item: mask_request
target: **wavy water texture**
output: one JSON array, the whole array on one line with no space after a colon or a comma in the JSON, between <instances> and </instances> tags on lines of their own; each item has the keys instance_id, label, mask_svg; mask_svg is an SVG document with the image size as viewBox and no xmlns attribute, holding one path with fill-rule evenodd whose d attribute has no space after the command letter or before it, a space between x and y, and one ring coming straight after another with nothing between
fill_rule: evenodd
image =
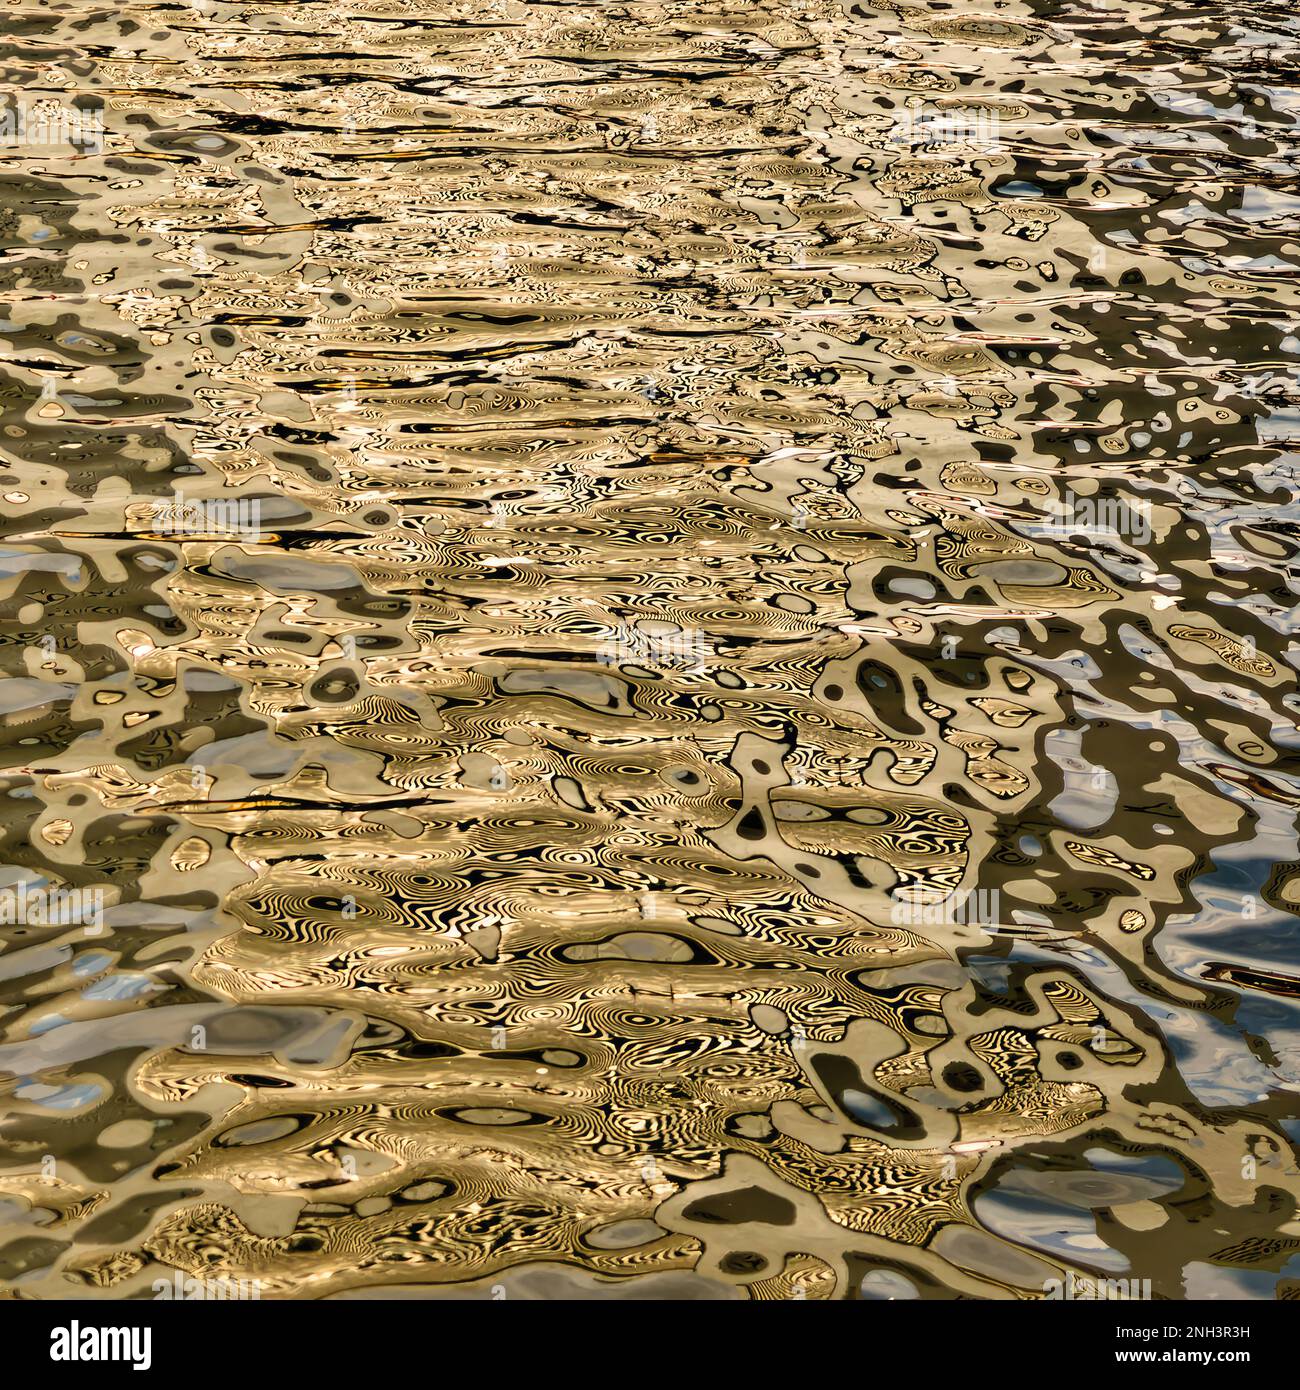
<instances>
[{"instance_id":1,"label":"wavy water texture","mask_svg":"<svg viewBox=\"0 0 1300 1390\"><path fill-rule=\"evenodd\" d=\"M0 1280L8 1298L154 1298L159 1280L250 1280L265 1298L1043 1299L1094 1280L1148 1282L1153 1298L1299 1298L1300 772L1296 685L1300 20L1274 0L990 0L980 8L889 0L670 0L622 7L538 0L15 4L5 10L0 433L4 925L0 969ZM32 907L60 890L103 908L74 922Z\"/></svg>"}]
</instances>

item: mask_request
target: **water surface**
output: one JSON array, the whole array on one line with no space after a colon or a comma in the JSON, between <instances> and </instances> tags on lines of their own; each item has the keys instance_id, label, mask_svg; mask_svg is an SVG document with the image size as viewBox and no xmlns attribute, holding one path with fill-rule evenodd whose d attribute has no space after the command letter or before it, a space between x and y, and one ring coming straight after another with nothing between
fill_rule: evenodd
<instances>
[{"instance_id":1,"label":"water surface","mask_svg":"<svg viewBox=\"0 0 1300 1390\"><path fill-rule=\"evenodd\" d=\"M8 1297L136 1299L223 1279L271 1298L1036 1299L1110 1279L1157 1298L1299 1297L1300 869L1295 664L1300 222L1296 17L1281 3L717 3L73 3L11 5L5 39L0 394L3 885L21 908L0 927L0 1278ZM51 923L29 905L56 890L86 892L103 916Z\"/></svg>"}]
</instances>

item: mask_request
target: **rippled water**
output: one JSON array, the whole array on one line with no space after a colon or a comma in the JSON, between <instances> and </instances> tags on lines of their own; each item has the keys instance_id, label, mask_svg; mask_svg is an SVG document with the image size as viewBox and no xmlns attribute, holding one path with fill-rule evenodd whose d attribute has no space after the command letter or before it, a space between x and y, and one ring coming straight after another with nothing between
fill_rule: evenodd
<instances>
[{"instance_id":1,"label":"rippled water","mask_svg":"<svg viewBox=\"0 0 1300 1390\"><path fill-rule=\"evenodd\" d=\"M247 1281L265 1297L1035 1298L1122 1278L1161 1298L1299 1296L1300 887L1296 690L1300 25L1283 3L828 3L205 4L11 5L4 45L2 335L3 797L0 1276L10 1297L156 1298L160 1281Z\"/></svg>"}]
</instances>

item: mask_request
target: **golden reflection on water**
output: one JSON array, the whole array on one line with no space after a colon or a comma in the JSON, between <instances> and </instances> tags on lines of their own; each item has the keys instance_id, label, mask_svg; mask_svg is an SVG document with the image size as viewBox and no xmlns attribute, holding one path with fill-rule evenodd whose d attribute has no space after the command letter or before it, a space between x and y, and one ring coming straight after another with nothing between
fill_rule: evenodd
<instances>
[{"instance_id":1,"label":"golden reflection on water","mask_svg":"<svg viewBox=\"0 0 1300 1390\"><path fill-rule=\"evenodd\" d=\"M1161 1298L1296 1297L1300 847L1294 643L1297 397L1296 20L1238 6L1020 0L969 11L936 3L480 4L74 4L11 7L0 273L4 799L0 1044L0 1278L9 1297L153 1298L160 1280L249 1280L266 1297L1044 1298L1072 1280L1133 1279Z\"/></svg>"}]
</instances>

